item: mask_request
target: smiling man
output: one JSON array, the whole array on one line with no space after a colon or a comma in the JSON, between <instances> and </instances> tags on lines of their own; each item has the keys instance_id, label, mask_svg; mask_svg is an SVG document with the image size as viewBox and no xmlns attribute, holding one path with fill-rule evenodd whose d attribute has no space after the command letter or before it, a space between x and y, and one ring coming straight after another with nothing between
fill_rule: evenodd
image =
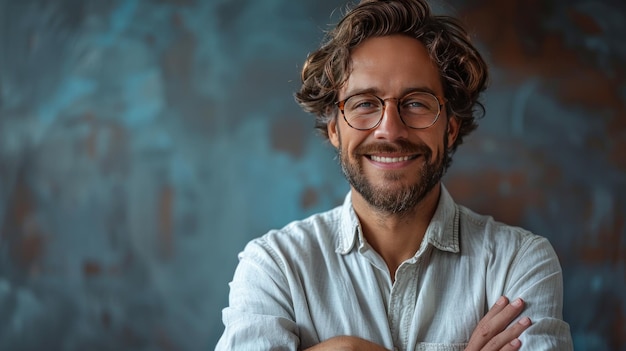
<instances>
[{"instance_id":1,"label":"smiling man","mask_svg":"<svg viewBox=\"0 0 626 351\"><path fill-rule=\"evenodd\" d=\"M508 226L456 204L440 181L465 135L476 129L475 114L483 108L477 100L487 81L487 67L456 19L432 15L426 2L417 0L391 0L387 1L364 1L348 12L319 49L308 56L302 72L303 86L295 97L304 109L316 116L316 126L338 151L341 167L352 188L342 206L274 230L246 245L232 282L228 308L223 310L224 333L216 348L220 350L572 350L569 327L562 319L562 277L559 262L548 240L520 228Z\"/></svg>"},{"instance_id":2,"label":"smiling man","mask_svg":"<svg viewBox=\"0 0 626 351\"><path fill-rule=\"evenodd\" d=\"M453 144L458 134L459 124L455 118L448 118L443 103L443 89L437 66L432 61L424 45L410 36L396 34L370 38L354 49L351 55L351 70L349 76L339 91L339 108L344 119L334 118L328 124L328 134L331 142L339 151L342 168L352 187L351 200L367 242L385 259L392 281L400 264L415 255L420 246L427 227L437 207L440 191L440 180L444 173L448 158L447 147Z\"/></svg>"}]
</instances>

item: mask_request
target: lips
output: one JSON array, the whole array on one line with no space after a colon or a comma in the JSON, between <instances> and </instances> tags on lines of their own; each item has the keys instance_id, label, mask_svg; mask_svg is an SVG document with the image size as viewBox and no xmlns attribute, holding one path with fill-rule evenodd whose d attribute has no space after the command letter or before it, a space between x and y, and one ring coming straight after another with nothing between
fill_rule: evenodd
<instances>
[{"instance_id":1,"label":"lips","mask_svg":"<svg viewBox=\"0 0 626 351\"><path fill-rule=\"evenodd\" d=\"M383 163L395 163L408 161L417 157L418 156L414 156L391 157L387 157L372 155L370 155L369 158L374 161L376 162Z\"/></svg>"},{"instance_id":2,"label":"lips","mask_svg":"<svg viewBox=\"0 0 626 351\"><path fill-rule=\"evenodd\" d=\"M361 156L379 164L398 165L422 157L429 158L430 154L430 150L426 145L420 144L414 144L404 140L399 140L394 143L383 142L379 143L362 145L355 150L355 158Z\"/></svg>"}]
</instances>

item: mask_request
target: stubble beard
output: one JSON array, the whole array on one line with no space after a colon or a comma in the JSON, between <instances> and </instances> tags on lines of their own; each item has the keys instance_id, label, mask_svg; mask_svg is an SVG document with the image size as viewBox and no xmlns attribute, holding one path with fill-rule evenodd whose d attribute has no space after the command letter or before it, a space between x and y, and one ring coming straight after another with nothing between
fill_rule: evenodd
<instances>
[{"instance_id":1,"label":"stubble beard","mask_svg":"<svg viewBox=\"0 0 626 351\"><path fill-rule=\"evenodd\" d=\"M383 180L388 182L390 186L376 186L364 175L362 162L357 161L351 162L348 156L342 152L341 141L338 149L340 162L344 175L354 190L360 194L372 208L384 214L393 215L408 215L430 192L440 181L445 173L449 158L447 140L444 135L443 142L444 148L438 157L431 161L432 151L424 145L418 145L406 143L402 145L382 144L376 148L380 150L395 151L418 150L426 161L420 171L415 176L415 181L405 186L397 186L393 183L400 182L403 175L388 173ZM357 149L353 154L353 160L360 160L363 153Z\"/></svg>"}]
</instances>

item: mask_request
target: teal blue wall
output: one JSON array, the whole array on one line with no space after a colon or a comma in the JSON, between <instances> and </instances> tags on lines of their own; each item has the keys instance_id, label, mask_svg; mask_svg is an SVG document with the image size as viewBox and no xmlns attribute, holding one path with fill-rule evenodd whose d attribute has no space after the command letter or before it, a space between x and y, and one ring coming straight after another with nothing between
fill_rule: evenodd
<instances>
[{"instance_id":1,"label":"teal blue wall","mask_svg":"<svg viewBox=\"0 0 626 351\"><path fill-rule=\"evenodd\" d=\"M347 189L330 147L314 134L312 118L301 111L292 98L298 88L301 63L322 39L322 30L337 20L343 3L313 0L109 0L0 0L0 350L211 350L222 331L221 310L227 303L228 285L236 264L236 255L249 240L290 221L339 204ZM451 0L434 8L461 16L492 68L491 88L485 96L487 114L478 130L458 151L445 183L460 203L504 221L527 228L552 240L565 272L565 319L570 323L577 350L626 350L626 40L626 7L619 1L541 1Z\"/></svg>"}]
</instances>

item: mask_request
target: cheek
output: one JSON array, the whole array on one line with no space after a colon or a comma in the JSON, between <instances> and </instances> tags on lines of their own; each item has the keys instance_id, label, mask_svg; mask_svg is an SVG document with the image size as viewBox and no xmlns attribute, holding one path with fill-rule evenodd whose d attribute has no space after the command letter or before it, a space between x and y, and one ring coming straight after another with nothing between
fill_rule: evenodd
<instances>
[{"instance_id":1,"label":"cheek","mask_svg":"<svg viewBox=\"0 0 626 351\"><path fill-rule=\"evenodd\" d=\"M366 139L367 133L354 130L348 126L344 124L338 126L336 136L336 143L335 147L341 149L343 153L351 158L356 150L364 143Z\"/></svg>"},{"instance_id":2,"label":"cheek","mask_svg":"<svg viewBox=\"0 0 626 351\"><path fill-rule=\"evenodd\" d=\"M432 153L431 157L431 161L435 161L443 156L447 151L449 144L448 145L449 138L448 140L449 134L444 130L442 131L437 131L437 133L429 136L428 141L424 140L429 147Z\"/></svg>"}]
</instances>

